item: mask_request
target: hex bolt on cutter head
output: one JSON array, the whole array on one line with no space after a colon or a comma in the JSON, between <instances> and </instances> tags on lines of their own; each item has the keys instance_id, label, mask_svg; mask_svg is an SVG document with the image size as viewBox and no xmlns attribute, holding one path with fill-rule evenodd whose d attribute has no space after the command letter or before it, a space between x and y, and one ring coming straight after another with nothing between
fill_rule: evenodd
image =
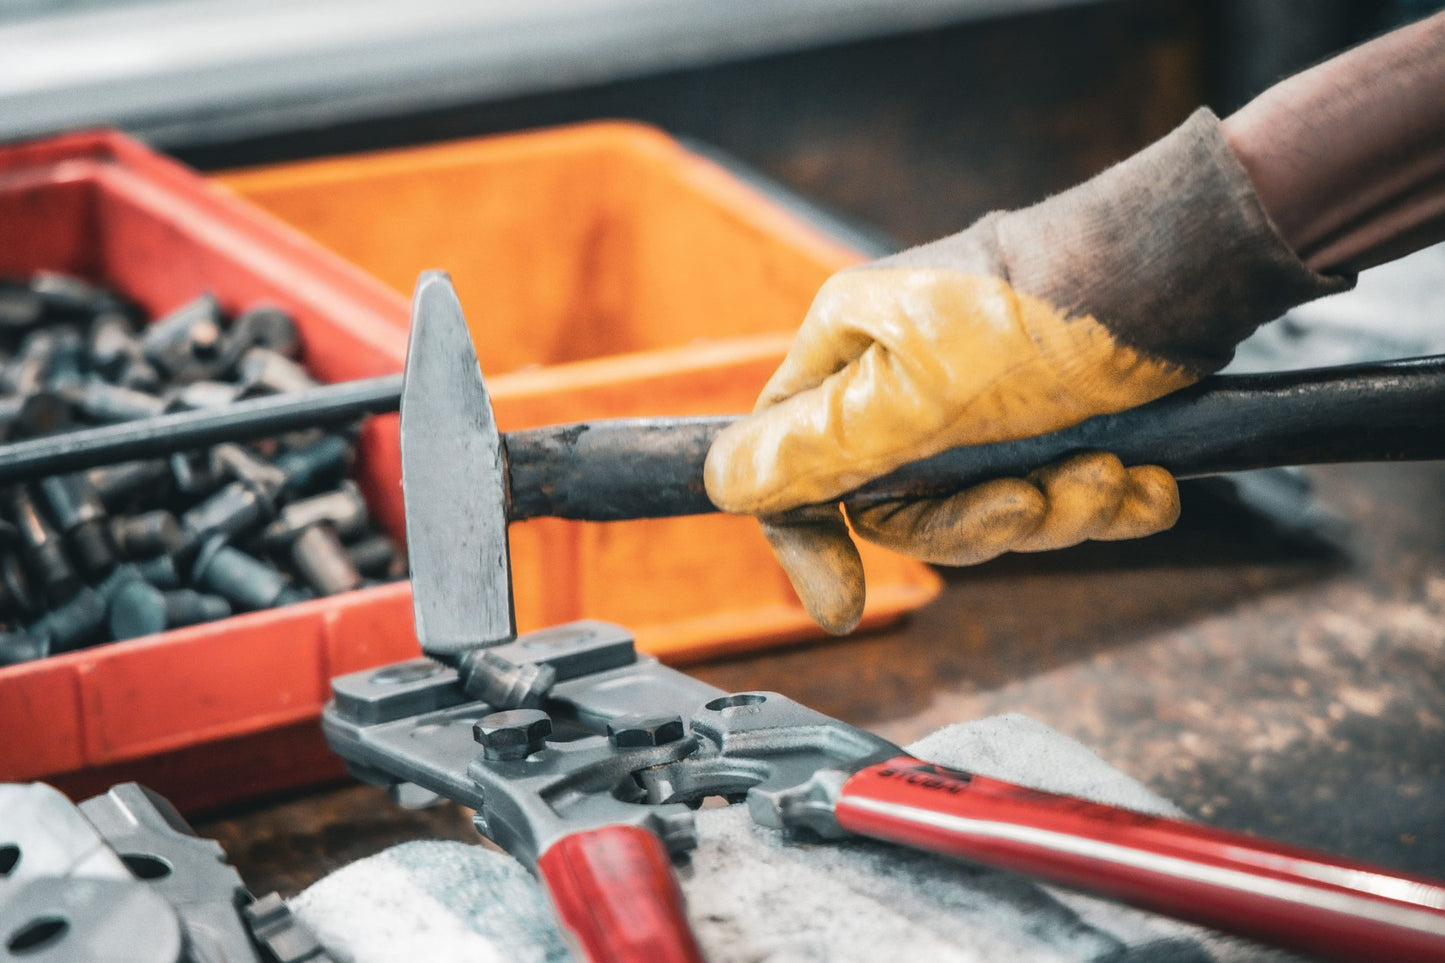
<instances>
[{"instance_id":1,"label":"hex bolt on cutter head","mask_svg":"<svg viewBox=\"0 0 1445 963\"><path fill-rule=\"evenodd\" d=\"M694 961L703 957L688 927L670 863L697 845L692 811L708 796L743 802L760 825L836 837L857 834L1020 872L1232 932L1324 955L1400 959L1445 958L1445 885L1256 838L1034 790L921 762L873 734L819 714L775 692L727 693L637 654L627 629L588 620L516 636L507 543L509 467L459 303L446 274L428 273L418 283L402 399L402 461L417 632L430 657L337 678L323 720L327 739L358 777L421 798L437 795L476 809L476 828L540 875L574 944L589 961Z\"/></svg>"}]
</instances>

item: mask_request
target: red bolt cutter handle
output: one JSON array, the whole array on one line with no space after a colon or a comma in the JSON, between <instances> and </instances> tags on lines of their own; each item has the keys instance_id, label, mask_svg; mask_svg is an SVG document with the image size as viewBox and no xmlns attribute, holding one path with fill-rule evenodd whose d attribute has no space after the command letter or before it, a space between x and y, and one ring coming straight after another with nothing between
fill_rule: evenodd
<instances>
[{"instance_id":1,"label":"red bolt cutter handle","mask_svg":"<svg viewBox=\"0 0 1445 963\"><path fill-rule=\"evenodd\" d=\"M1407 960L1445 960L1445 884L1243 835L1035 790L986 777L950 771L904 756L857 771L843 786L834 812L840 826L850 832L1028 874L1220 929L1332 957Z\"/></svg>"},{"instance_id":2,"label":"red bolt cutter handle","mask_svg":"<svg viewBox=\"0 0 1445 963\"><path fill-rule=\"evenodd\" d=\"M560 918L590 963L702 963L703 958L683 912L683 901L666 849L653 833L634 826L612 826L565 836L544 851L537 864Z\"/></svg>"}]
</instances>

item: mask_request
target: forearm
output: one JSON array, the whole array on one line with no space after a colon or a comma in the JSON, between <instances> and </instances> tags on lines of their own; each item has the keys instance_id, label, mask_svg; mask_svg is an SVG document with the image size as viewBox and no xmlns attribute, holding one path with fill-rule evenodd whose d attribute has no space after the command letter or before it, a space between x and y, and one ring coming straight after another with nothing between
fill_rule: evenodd
<instances>
[{"instance_id":1,"label":"forearm","mask_svg":"<svg viewBox=\"0 0 1445 963\"><path fill-rule=\"evenodd\" d=\"M1263 205L1285 239L1311 268L1324 272L1353 272L1400 256L1445 238L1445 13L1430 18L1377 39L1275 85L1222 123L1225 136L1247 171Z\"/></svg>"}]
</instances>

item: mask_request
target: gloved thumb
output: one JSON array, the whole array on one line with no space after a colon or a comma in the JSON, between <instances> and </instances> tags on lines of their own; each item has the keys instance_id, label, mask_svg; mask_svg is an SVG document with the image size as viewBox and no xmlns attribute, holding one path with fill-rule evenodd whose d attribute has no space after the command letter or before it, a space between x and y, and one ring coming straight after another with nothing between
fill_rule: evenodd
<instances>
[{"instance_id":1,"label":"gloved thumb","mask_svg":"<svg viewBox=\"0 0 1445 963\"><path fill-rule=\"evenodd\" d=\"M835 506L808 508L805 514L793 513L785 520L779 518L761 519L762 530L809 616L830 634L842 635L854 630L863 615L865 584L862 562L841 511Z\"/></svg>"}]
</instances>

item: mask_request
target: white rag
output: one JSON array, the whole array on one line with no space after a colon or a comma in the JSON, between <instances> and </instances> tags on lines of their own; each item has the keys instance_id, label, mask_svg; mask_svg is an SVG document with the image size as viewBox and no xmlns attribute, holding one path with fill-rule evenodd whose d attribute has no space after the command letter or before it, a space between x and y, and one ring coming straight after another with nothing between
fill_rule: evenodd
<instances>
[{"instance_id":1,"label":"white rag","mask_svg":"<svg viewBox=\"0 0 1445 963\"><path fill-rule=\"evenodd\" d=\"M865 840L805 841L754 825L743 805L698 812L699 847L679 873L692 927L707 958L715 963L843 961L1096 961L1112 963L1194 963L1289 959L1286 955L1145 912L973 865ZM482 846L439 841L406 843L342 868L301 893L290 905L340 963L406 963L456 961L565 961L571 959L540 886L517 862ZM1010 714L944 728L908 748L912 755L942 765L1155 814L1178 816L1180 811L1076 742L1023 715Z\"/></svg>"}]
</instances>

